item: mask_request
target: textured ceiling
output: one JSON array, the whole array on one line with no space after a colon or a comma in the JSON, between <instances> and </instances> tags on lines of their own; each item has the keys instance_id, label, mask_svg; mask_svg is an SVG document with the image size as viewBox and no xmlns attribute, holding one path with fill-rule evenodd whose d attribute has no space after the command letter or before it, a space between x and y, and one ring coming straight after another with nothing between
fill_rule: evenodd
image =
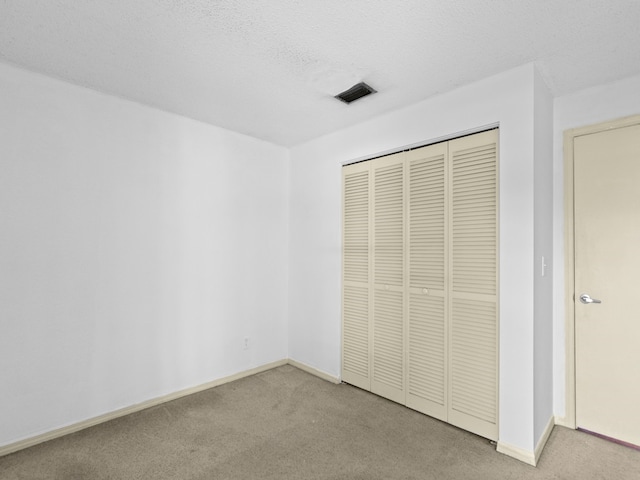
<instances>
[{"instance_id":1,"label":"textured ceiling","mask_svg":"<svg viewBox=\"0 0 640 480\"><path fill-rule=\"evenodd\" d=\"M640 0L200 0L0 0L0 60L286 146L291 146L468 83L529 62L535 62L555 96L640 73ZM331 97L363 79L380 92L348 106Z\"/></svg>"}]
</instances>

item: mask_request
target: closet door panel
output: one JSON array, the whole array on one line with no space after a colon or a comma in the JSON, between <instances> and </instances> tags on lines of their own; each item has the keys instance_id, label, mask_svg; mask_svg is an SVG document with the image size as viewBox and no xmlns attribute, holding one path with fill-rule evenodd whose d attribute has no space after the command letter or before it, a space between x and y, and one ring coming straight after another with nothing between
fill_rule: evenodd
<instances>
[{"instance_id":1,"label":"closet door panel","mask_svg":"<svg viewBox=\"0 0 640 480\"><path fill-rule=\"evenodd\" d=\"M446 169L447 143L442 143L411 151L406 154L408 171L407 264L408 279L407 372L407 406L445 421L447 414L447 363L446 346L447 342L445 289L446 291L445 274L447 267L447 238L445 201L446 197Z\"/></svg>"},{"instance_id":2,"label":"closet door panel","mask_svg":"<svg viewBox=\"0 0 640 480\"><path fill-rule=\"evenodd\" d=\"M342 328L342 380L364 389L370 390L370 299L370 236L370 167L367 163L343 167L343 273L342 306L343 317Z\"/></svg>"},{"instance_id":3,"label":"closet door panel","mask_svg":"<svg viewBox=\"0 0 640 480\"><path fill-rule=\"evenodd\" d=\"M372 161L373 201L373 317L372 376L371 391L375 393L400 403L405 403L404 383L405 379L404 356L404 257L404 172L403 153Z\"/></svg>"},{"instance_id":4,"label":"closet door panel","mask_svg":"<svg viewBox=\"0 0 640 480\"><path fill-rule=\"evenodd\" d=\"M451 185L449 208L451 248L450 252L451 272L450 280L449 365L449 422L490 439L497 439L498 336L497 309L497 277L498 265L497 222L497 152L498 138L495 130L448 142Z\"/></svg>"}]
</instances>

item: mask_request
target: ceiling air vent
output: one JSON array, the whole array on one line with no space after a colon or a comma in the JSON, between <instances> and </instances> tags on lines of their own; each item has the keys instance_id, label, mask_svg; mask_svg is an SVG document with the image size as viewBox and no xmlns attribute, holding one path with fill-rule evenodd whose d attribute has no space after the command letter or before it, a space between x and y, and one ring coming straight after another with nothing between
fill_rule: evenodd
<instances>
[{"instance_id":1,"label":"ceiling air vent","mask_svg":"<svg viewBox=\"0 0 640 480\"><path fill-rule=\"evenodd\" d=\"M365 96L377 92L375 90L365 83L361 82L335 96L335 97L343 102L348 104Z\"/></svg>"}]
</instances>

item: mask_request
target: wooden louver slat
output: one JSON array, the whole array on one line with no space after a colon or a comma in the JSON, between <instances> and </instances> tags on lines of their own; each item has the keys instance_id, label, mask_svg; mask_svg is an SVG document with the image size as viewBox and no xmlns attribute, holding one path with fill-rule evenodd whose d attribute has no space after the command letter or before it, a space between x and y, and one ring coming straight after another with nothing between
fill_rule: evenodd
<instances>
[{"instance_id":1,"label":"wooden louver slat","mask_svg":"<svg viewBox=\"0 0 640 480\"><path fill-rule=\"evenodd\" d=\"M402 310L402 293L393 291L377 290L374 295L374 338L373 381L396 390L403 390L403 333ZM383 388L380 393L386 396Z\"/></svg>"},{"instance_id":2,"label":"wooden louver slat","mask_svg":"<svg viewBox=\"0 0 640 480\"><path fill-rule=\"evenodd\" d=\"M368 231L369 227L368 216L369 201L368 188L368 172L362 171L345 177L344 184L345 195L344 210L345 221L344 226L344 281L368 283L369 255L368 251L369 247Z\"/></svg>"},{"instance_id":3,"label":"wooden louver slat","mask_svg":"<svg viewBox=\"0 0 640 480\"><path fill-rule=\"evenodd\" d=\"M453 277L453 292L460 292L496 295L496 194L497 182L495 157L496 151L495 143L492 147L486 146L465 149L452 155L452 222L453 232L452 237L453 269L455 273ZM465 174L471 165L475 167L473 177ZM492 155L494 162L487 162L488 155ZM489 261L476 261L482 257Z\"/></svg>"},{"instance_id":4,"label":"wooden louver slat","mask_svg":"<svg viewBox=\"0 0 640 480\"><path fill-rule=\"evenodd\" d=\"M378 285L388 285L401 286L403 282L403 168L401 162L378 168L374 170L374 246L374 283Z\"/></svg>"}]
</instances>

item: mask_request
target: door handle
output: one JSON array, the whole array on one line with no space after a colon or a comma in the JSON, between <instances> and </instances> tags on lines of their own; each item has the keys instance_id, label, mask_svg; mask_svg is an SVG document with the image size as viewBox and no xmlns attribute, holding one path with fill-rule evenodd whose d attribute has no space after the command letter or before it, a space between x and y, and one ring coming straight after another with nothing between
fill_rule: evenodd
<instances>
[{"instance_id":1,"label":"door handle","mask_svg":"<svg viewBox=\"0 0 640 480\"><path fill-rule=\"evenodd\" d=\"M602 303L601 300L592 298L587 294L583 294L579 297L580 301L584 304L598 304Z\"/></svg>"}]
</instances>

